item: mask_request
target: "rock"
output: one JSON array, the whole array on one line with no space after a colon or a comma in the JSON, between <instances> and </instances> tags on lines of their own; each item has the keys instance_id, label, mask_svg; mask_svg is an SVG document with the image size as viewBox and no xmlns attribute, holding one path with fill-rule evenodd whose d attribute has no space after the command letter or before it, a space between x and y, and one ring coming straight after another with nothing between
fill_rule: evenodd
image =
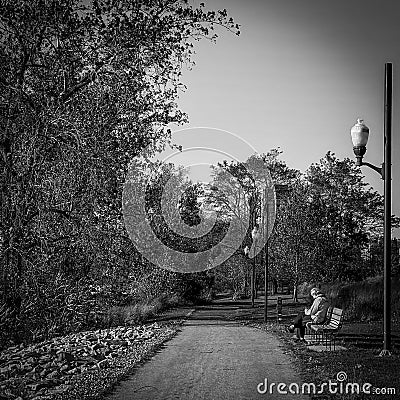
<instances>
[{"instance_id":1,"label":"rock","mask_svg":"<svg viewBox=\"0 0 400 400\"><path fill-rule=\"evenodd\" d=\"M34 357L31 356L25 361L29 364L34 364L35 362L35 361Z\"/></svg>"},{"instance_id":2,"label":"rock","mask_svg":"<svg viewBox=\"0 0 400 400\"><path fill-rule=\"evenodd\" d=\"M42 400L63 393L69 389L68 384L73 384L78 379L89 379L86 383L90 386L94 375L92 371L96 369L108 369L112 364L113 369L122 362L127 352L135 352L150 345L153 337L159 336L158 326L120 327L95 331L82 332L56 338L37 344L33 344L28 347L14 346L3 351L0 356L0 394L22 383L27 389L25 400L32 400L32 395ZM8 399L15 399L16 395L9 394ZM87 371L88 375L82 373Z\"/></svg>"},{"instance_id":3,"label":"rock","mask_svg":"<svg viewBox=\"0 0 400 400\"><path fill-rule=\"evenodd\" d=\"M8 366L1 368L0 369L0 374L5 375L7 375L11 370L12 369Z\"/></svg>"},{"instance_id":4,"label":"rock","mask_svg":"<svg viewBox=\"0 0 400 400\"><path fill-rule=\"evenodd\" d=\"M97 361L94 357L88 356L89 357L85 357L82 361L87 365L90 365L95 364L98 360Z\"/></svg>"},{"instance_id":5,"label":"rock","mask_svg":"<svg viewBox=\"0 0 400 400\"><path fill-rule=\"evenodd\" d=\"M47 388L51 386L51 384L49 381L45 380L42 381L33 383L34 384L28 384L27 387L33 391L37 392L38 391L42 389L43 389Z\"/></svg>"},{"instance_id":6,"label":"rock","mask_svg":"<svg viewBox=\"0 0 400 400\"><path fill-rule=\"evenodd\" d=\"M105 359L105 355L102 353L97 353L93 355L93 358L98 361L100 360L100 361L104 359Z\"/></svg>"},{"instance_id":7,"label":"rock","mask_svg":"<svg viewBox=\"0 0 400 400\"><path fill-rule=\"evenodd\" d=\"M36 374L40 374L44 369L41 365L37 365L33 368L32 372L34 372Z\"/></svg>"},{"instance_id":8,"label":"rock","mask_svg":"<svg viewBox=\"0 0 400 400\"><path fill-rule=\"evenodd\" d=\"M59 351L58 354L58 361L64 361L70 362L74 360L75 359L74 355L68 352L64 351Z\"/></svg>"},{"instance_id":9,"label":"rock","mask_svg":"<svg viewBox=\"0 0 400 400\"><path fill-rule=\"evenodd\" d=\"M26 355L28 358L29 356L29 361L31 359L33 363L34 359L35 358L36 358L40 357L40 353L39 353L36 351L29 351Z\"/></svg>"},{"instance_id":10,"label":"rock","mask_svg":"<svg viewBox=\"0 0 400 400\"><path fill-rule=\"evenodd\" d=\"M66 371L67 374L72 375L80 372L80 370L76 367L75 367L71 369Z\"/></svg>"},{"instance_id":11,"label":"rock","mask_svg":"<svg viewBox=\"0 0 400 400\"><path fill-rule=\"evenodd\" d=\"M60 369L60 372L62 372L66 371L70 369L70 365L68 364L64 364L60 367L59 371Z\"/></svg>"},{"instance_id":12,"label":"rock","mask_svg":"<svg viewBox=\"0 0 400 400\"><path fill-rule=\"evenodd\" d=\"M97 343L95 344L89 348L93 351L94 351L98 350L106 346L103 345L105 344L99 343Z\"/></svg>"},{"instance_id":13,"label":"rock","mask_svg":"<svg viewBox=\"0 0 400 400\"><path fill-rule=\"evenodd\" d=\"M98 363L97 362L97 366L99 369L103 369L109 367L109 361L106 359L103 360Z\"/></svg>"},{"instance_id":14,"label":"rock","mask_svg":"<svg viewBox=\"0 0 400 400\"><path fill-rule=\"evenodd\" d=\"M50 389L50 392L53 394L61 394L69 390L70 386L71 385L61 385Z\"/></svg>"},{"instance_id":15,"label":"rock","mask_svg":"<svg viewBox=\"0 0 400 400\"><path fill-rule=\"evenodd\" d=\"M110 341L111 346L112 345L119 346L124 346L124 347L128 346L128 342L125 340L114 340Z\"/></svg>"},{"instance_id":16,"label":"rock","mask_svg":"<svg viewBox=\"0 0 400 400\"><path fill-rule=\"evenodd\" d=\"M55 370L55 371L50 372L47 376L48 379L55 379L60 375L59 371Z\"/></svg>"},{"instance_id":17,"label":"rock","mask_svg":"<svg viewBox=\"0 0 400 400\"><path fill-rule=\"evenodd\" d=\"M52 361L52 357L47 355L43 355L45 356L41 356L38 361L41 364L46 364Z\"/></svg>"},{"instance_id":18,"label":"rock","mask_svg":"<svg viewBox=\"0 0 400 400\"><path fill-rule=\"evenodd\" d=\"M42 378L46 377L46 376L49 372L49 371L44 369L44 370L39 373L40 377Z\"/></svg>"}]
</instances>

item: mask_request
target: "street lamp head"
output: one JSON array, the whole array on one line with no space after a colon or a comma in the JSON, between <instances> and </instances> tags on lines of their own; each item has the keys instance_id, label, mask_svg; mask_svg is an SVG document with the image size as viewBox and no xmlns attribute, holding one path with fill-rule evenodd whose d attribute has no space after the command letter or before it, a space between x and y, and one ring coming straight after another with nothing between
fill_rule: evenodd
<instances>
[{"instance_id":1,"label":"street lamp head","mask_svg":"<svg viewBox=\"0 0 400 400\"><path fill-rule=\"evenodd\" d=\"M356 123L351 129L351 137L353 145L353 150L357 160L357 165L360 166L362 165L362 159L366 151L366 146L368 141L369 133L369 128L364 124L362 119L358 118Z\"/></svg>"}]
</instances>

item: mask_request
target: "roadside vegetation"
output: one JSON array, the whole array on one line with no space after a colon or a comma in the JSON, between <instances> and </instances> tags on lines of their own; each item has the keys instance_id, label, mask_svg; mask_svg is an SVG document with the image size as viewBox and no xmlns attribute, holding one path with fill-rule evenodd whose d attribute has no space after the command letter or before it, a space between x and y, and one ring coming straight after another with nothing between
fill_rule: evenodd
<instances>
[{"instance_id":1,"label":"roadside vegetation","mask_svg":"<svg viewBox=\"0 0 400 400\"><path fill-rule=\"evenodd\" d=\"M346 373L347 377L346 382L353 382L361 384L366 383L370 383L373 388L387 388L385 396L381 395L365 394L354 394L332 395L328 398L345 400L374 399L382 398L389 399L398 399L400 388L398 381L398 364L400 361L400 355L397 350L389 357L379 357L380 347L366 349L355 346L350 343L345 344L347 351L324 352L316 352L309 349L303 344L296 343L285 331L282 325L272 324L267 326L267 330L274 332L280 339L284 345L291 353L295 364L297 368L301 373L304 382L308 382L318 384L332 380L336 380L337 374L342 371ZM346 328L354 333L365 333L364 329L350 323ZM400 327L397 323L396 330L400 334ZM393 388L396 390L393 395Z\"/></svg>"},{"instance_id":2,"label":"roadside vegetation","mask_svg":"<svg viewBox=\"0 0 400 400\"><path fill-rule=\"evenodd\" d=\"M383 287L383 279L380 275L360 282L342 283L337 283L330 285L323 285L322 288L335 306L346 310L346 320L351 321L358 321L367 322L381 320L383 314L382 309L384 292ZM393 321L400 321L400 276L396 276L392 278L391 284L392 288L391 293L391 302L392 306L391 313Z\"/></svg>"},{"instance_id":3,"label":"roadside vegetation","mask_svg":"<svg viewBox=\"0 0 400 400\"><path fill-rule=\"evenodd\" d=\"M219 29L239 35L239 27L225 10L210 10L202 3L195 7L186 0L116 2L105 0L20 1L0 0L0 173L0 348L21 343L30 343L73 332L129 320L137 321L174 301L174 295L190 301L200 292L194 289L196 277L189 278L156 267L148 262L133 245L125 229L121 207L123 186L130 162L141 157L149 157L171 145L171 126L187 123L187 116L177 105L178 94L185 88L182 78L183 69L193 67L196 43L200 40L216 41Z\"/></svg>"}]
</instances>

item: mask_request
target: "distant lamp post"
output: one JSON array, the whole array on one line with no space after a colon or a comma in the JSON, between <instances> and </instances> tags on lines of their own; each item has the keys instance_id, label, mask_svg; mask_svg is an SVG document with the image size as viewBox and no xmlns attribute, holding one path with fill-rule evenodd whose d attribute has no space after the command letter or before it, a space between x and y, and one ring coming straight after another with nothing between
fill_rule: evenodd
<instances>
[{"instance_id":1,"label":"distant lamp post","mask_svg":"<svg viewBox=\"0 0 400 400\"><path fill-rule=\"evenodd\" d=\"M264 320L265 324L267 323L268 311L268 277L269 255L268 243L269 235L269 205L267 201L266 206L266 222L267 223L262 225L263 229L266 225L266 234L267 240L264 246L264 254L265 258L264 263ZM266 195L266 189L264 189L264 200L267 196Z\"/></svg>"},{"instance_id":2,"label":"distant lamp post","mask_svg":"<svg viewBox=\"0 0 400 400\"><path fill-rule=\"evenodd\" d=\"M254 307L255 295L256 290L255 286L256 278L256 263L257 247L257 243L260 237L259 229L257 225L255 225L251 233L252 238L254 246L254 254L253 263L252 276L251 295L252 307Z\"/></svg>"},{"instance_id":3,"label":"distant lamp post","mask_svg":"<svg viewBox=\"0 0 400 400\"><path fill-rule=\"evenodd\" d=\"M353 150L357 160L356 166L367 166L378 172L384 181L384 310L383 333L384 338L383 345L383 349L379 356L384 356L391 355L391 168L392 116L392 94L393 80L392 63L385 63L385 69L384 122L384 163L379 167L363 161L363 157L366 152L366 147L369 135L369 130L362 120L358 119L356 124L351 128L351 136L353 144Z\"/></svg>"},{"instance_id":4,"label":"distant lamp post","mask_svg":"<svg viewBox=\"0 0 400 400\"><path fill-rule=\"evenodd\" d=\"M245 295L247 298L247 288L248 276L246 271L245 278ZM249 256L249 247L247 246L243 249L245 257L248 258ZM247 272L247 269L246 270Z\"/></svg>"},{"instance_id":5,"label":"distant lamp post","mask_svg":"<svg viewBox=\"0 0 400 400\"><path fill-rule=\"evenodd\" d=\"M252 307L254 307L254 303L255 297L254 293L255 277L255 258L254 256L252 267L252 272L250 278L251 279L250 286L250 291ZM244 249L244 253L246 256L246 257L250 258L250 251L248 246L247 245Z\"/></svg>"}]
</instances>

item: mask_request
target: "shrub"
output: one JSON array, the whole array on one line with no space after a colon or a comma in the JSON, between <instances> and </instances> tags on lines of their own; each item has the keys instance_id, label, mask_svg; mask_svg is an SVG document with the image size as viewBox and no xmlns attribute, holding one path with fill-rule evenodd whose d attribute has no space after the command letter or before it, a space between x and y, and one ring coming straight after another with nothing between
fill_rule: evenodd
<instances>
[{"instance_id":1,"label":"shrub","mask_svg":"<svg viewBox=\"0 0 400 400\"><path fill-rule=\"evenodd\" d=\"M382 319L383 313L383 281L382 277L374 277L363 281L345 284L341 283L336 283L332 285L324 285L323 289L331 301L332 305L341 308L345 309L345 318L349 320L368 321ZM400 298L399 278L392 278L392 302L392 314L394 318L399 318L400 314L400 306L399 302Z\"/></svg>"},{"instance_id":2,"label":"shrub","mask_svg":"<svg viewBox=\"0 0 400 400\"><path fill-rule=\"evenodd\" d=\"M11 344L36 342L86 329L97 324L97 316L102 307L92 295L89 283L83 280L71 281L61 274L56 274L53 279L46 279L38 273L35 286L21 288L18 307L3 302L0 306L0 347L5 347Z\"/></svg>"},{"instance_id":3,"label":"shrub","mask_svg":"<svg viewBox=\"0 0 400 400\"><path fill-rule=\"evenodd\" d=\"M183 300L175 294L169 295L164 294L152 299L143 300L135 304L124 306L112 306L103 316L102 326L106 328L124 325L132 325L144 323L148 319L169 308L178 306L183 303Z\"/></svg>"}]
</instances>

